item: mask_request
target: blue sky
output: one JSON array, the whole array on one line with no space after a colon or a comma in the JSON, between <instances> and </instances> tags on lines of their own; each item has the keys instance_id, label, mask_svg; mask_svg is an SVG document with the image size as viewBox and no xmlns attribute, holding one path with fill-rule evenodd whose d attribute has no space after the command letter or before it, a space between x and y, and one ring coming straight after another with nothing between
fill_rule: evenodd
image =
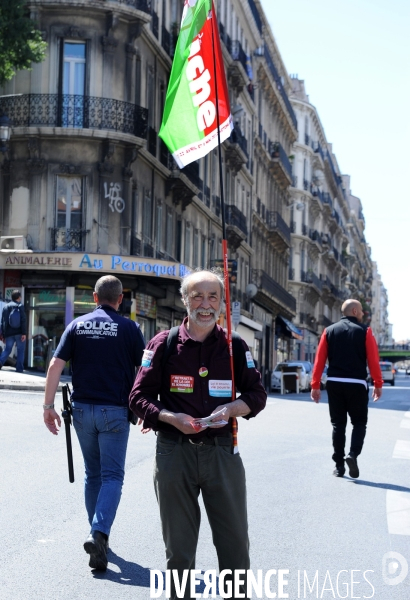
<instances>
[{"instance_id":1,"label":"blue sky","mask_svg":"<svg viewBox=\"0 0 410 600\"><path fill-rule=\"evenodd\" d=\"M376 261L389 297L389 319L393 326L393 337L397 340L410 339L410 221L409 152L405 144L409 137L410 95L410 0L404 0L304 0L294 0L287 2L276 0L261 0L287 70L305 80L305 86L311 102L318 110L328 141L332 143L341 171L351 176L351 192L362 200L366 222L366 238L372 249L372 259Z\"/></svg>"}]
</instances>

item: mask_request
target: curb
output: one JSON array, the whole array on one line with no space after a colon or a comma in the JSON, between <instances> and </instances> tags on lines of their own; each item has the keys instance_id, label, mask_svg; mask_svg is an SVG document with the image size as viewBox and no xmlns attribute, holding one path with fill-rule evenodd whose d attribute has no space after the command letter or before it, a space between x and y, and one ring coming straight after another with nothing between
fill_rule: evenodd
<instances>
[{"instance_id":1,"label":"curb","mask_svg":"<svg viewBox=\"0 0 410 600\"><path fill-rule=\"evenodd\" d=\"M0 389L3 389L11 391L28 391L45 392L45 385L21 384L0 384ZM61 393L62 387L60 383L56 391Z\"/></svg>"}]
</instances>

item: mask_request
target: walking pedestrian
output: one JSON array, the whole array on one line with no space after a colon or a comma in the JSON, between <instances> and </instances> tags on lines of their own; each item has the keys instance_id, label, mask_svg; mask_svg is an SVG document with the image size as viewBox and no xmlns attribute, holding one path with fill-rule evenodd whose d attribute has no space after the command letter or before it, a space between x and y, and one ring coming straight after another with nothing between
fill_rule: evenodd
<instances>
[{"instance_id":1,"label":"walking pedestrian","mask_svg":"<svg viewBox=\"0 0 410 600\"><path fill-rule=\"evenodd\" d=\"M24 356L27 328L27 321L23 305L21 303L21 294L19 290L14 290L11 295L12 301L3 307L1 319L1 336L5 341L5 347L0 356L0 369L3 367L13 348L16 343L17 353L16 372L23 373L24 363Z\"/></svg>"},{"instance_id":2,"label":"walking pedestrian","mask_svg":"<svg viewBox=\"0 0 410 600\"><path fill-rule=\"evenodd\" d=\"M336 465L333 474L337 477L343 477L345 473L345 460L349 468L349 475L354 478L360 477L357 458L361 453L366 432L368 413L368 388L366 363L374 383L373 400L377 401L382 395L382 381L377 344L371 328L362 324L363 314L361 303L354 299L347 299L342 306L342 317L340 321L324 329L318 348L314 365L311 387L311 399L318 404L321 398L320 383L326 360L329 364L326 385L331 423L333 427L332 439L334 452L332 458ZM345 457L347 414L353 426L349 454Z\"/></svg>"},{"instance_id":3,"label":"walking pedestrian","mask_svg":"<svg viewBox=\"0 0 410 600\"><path fill-rule=\"evenodd\" d=\"M239 338L242 366L235 370L235 384L241 395L231 403L232 383L228 345L224 331L217 323L220 314L224 307L224 282L218 273L202 270L184 277L181 287L182 299L188 314L179 328L174 350L163 364L169 337L168 331L157 334L148 344L130 398L130 407L144 422L144 427L153 429L158 433L154 471L154 485L159 507L167 560L167 569L176 570L181 582L184 570L194 570L200 523L200 512L198 497L201 491L218 556L220 570L250 569L245 474L240 454L234 452L231 417L254 418L266 405L266 394L246 343ZM171 586L171 598L177 598L173 580ZM198 420L215 415L206 425ZM191 598L188 583L184 598Z\"/></svg>"},{"instance_id":4,"label":"walking pedestrian","mask_svg":"<svg viewBox=\"0 0 410 600\"><path fill-rule=\"evenodd\" d=\"M128 397L135 378L136 368L140 366L145 343L138 324L116 313L123 299L122 283L115 276L107 275L97 280L93 296L97 306L93 312L74 319L67 327L51 361L46 380L44 411L44 422L51 433L57 435L61 420L54 407L54 399L62 371L67 361L71 360L73 392L71 397L74 425L83 455L85 468L85 504L91 531L84 544L85 551L90 555L89 566L94 569L105 570L107 566L108 539L120 500L124 476L124 469L129 431Z\"/></svg>"}]
</instances>

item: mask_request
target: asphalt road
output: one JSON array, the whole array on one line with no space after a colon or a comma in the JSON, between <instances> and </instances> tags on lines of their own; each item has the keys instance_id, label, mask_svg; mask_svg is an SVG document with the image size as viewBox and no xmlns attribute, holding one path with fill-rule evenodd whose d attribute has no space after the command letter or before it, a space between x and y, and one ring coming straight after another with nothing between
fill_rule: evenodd
<instances>
[{"instance_id":1,"label":"asphalt road","mask_svg":"<svg viewBox=\"0 0 410 600\"><path fill-rule=\"evenodd\" d=\"M319 406L312 403L307 394L280 396L270 395L266 409L256 420L240 421L239 443L247 474L252 569L255 574L260 568L263 578L270 569L284 570L285 592L291 600L298 598L375 598L379 600L410 600L410 573L406 575L406 566L410 560L410 378L399 374L396 387L387 387L381 400L370 404L368 433L360 460L360 479L332 477L331 432L325 393ZM42 423L42 394L0 390L0 452L2 468L0 495L0 600L39 599L99 600L146 599L150 598L149 569L165 569L165 558L156 502L152 484L152 469L155 438L153 434L142 435L135 426L131 433L122 499L110 539L109 568L105 574L93 574L88 567L88 559L82 547L88 528L83 501L83 472L81 456L75 434L73 438L76 482L69 484L63 433L54 438ZM217 562L206 517L204 513L197 557L197 569L217 569ZM270 579L270 591L278 593L277 576Z\"/></svg>"}]
</instances>

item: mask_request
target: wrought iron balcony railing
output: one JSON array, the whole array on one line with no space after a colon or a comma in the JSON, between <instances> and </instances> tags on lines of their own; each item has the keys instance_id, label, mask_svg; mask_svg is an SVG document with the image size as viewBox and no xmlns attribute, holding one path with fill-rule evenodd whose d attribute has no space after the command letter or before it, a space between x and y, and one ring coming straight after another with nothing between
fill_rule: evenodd
<instances>
[{"instance_id":1,"label":"wrought iron balcony railing","mask_svg":"<svg viewBox=\"0 0 410 600\"><path fill-rule=\"evenodd\" d=\"M61 251L80 251L84 250L84 244L86 235L89 230L75 229L70 229L55 227L57 228L51 228L51 246L54 251L60 250Z\"/></svg>"},{"instance_id":2,"label":"wrought iron balcony railing","mask_svg":"<svg viewBox=\"0 0 410 600\"><path fill-rule=\"evenodd\" d=\"M127 102L106 98L78 95L54 94L19 94L0 97L0 110L7 114L11 120L14 127L31 127L35 126L111 130L129 134L145 139L147 135L148 109Z\"/></svg>"},{"instance_id":3,"label":"wrought iron balcony railing","mask_svg":"<svg viewBox=\"0 0 410 600\"><path fill-rule=\"evenodd\" d=\"M245 52L239 40L235 40L231 42L233 43L232 44L230 53L233 59L239 61L243 67L246 74L248 72L247 67L247 57Z\"/></svg>"},{"instance_id":4,"label":"wrought iron balcony railing","mask_svg":"<svg viewBox=\"0 0 410 600\"><path fill-rule=\"evenodd\" d=\"M290 247L291 233L291 229L284 220L280 213L276 211L270 211L267 216L268 225L270 229L277 229L281 233L283 237L287 242Z\"/></svg>"},{"instance_id":5,"label":"wrought iron balcony railing","mask_svg":"<svg viewBox=\"0 0 410 600\"><path fill-rule=\"evenodd\" d=\"M255 20L255 22L260 33L261 35L263 31L263 28L262 21L255 3L254 0L248 0L249 5L252 13Z\"/></svg>"},{"instance_id":6,"label":"wrought iron balcony railing","mask_svg":"<svg viewBox=\"0 0 410 600\"><path fill-rule=\"evenodd\" d=\"M321 279L314 273L311 271L302 271L301 274L301 281L305 283L309 283L315 285L321 292L323 284L323 283Z\"/></svg>"},{"instance_id":7,"label":"wrought iron balcony railing","mask_svg":"<svg viewBox=\"0 0 410 600\"><path fill-rule=\"evenodd\" d=\"M297 129L297 120L292 106L289 100L283 85L282 80L280 76L272 59L268 49L265 44L264 51L264 55L273 78L282 97L284 101L286 107L290 116L295 129Z\"/></svg>"},{"instance_id":8,"label":"wrought iron balcony railing","mask_svg":"<svg viewBox=\"0 0 410 600\"><path fill-rule=\"evenodd\" d=\"M323 193L323 202L331 207L333 206L333 202L331 197L329 193L328 192L324 192L326 193Z\"/></svg>"},{"instance_id":9,"label":"wrought iron balcony railing","mask_svg":"<svg viewBox=\"0 0 410 600\"><path fill-rule=\"evenodd\" d=\"M253 269L253 275L254 283L261 289L265 291L274 298L275 298L293 312L296 312L296 298L286 291L283 287L264 271L260 269Z\"/></svg>"},{"instance_id":10,"label":"wrought iron balcony railing","mask_svg":"<svg viewBox=\"0 0 410 600\"><path fill-rule=\"evenodd\" d=\"M190 180L197 188L202 189L203 182L199 175L199 161L194 161L182 169L181 173L187 176Z\"/></svg>"},{"instance_id":11,"label":"wrought iron balcony railing","mask_svg":"<svg viewBox=\"0 0 410 600\"><path fill-rule=\"evenodd\" d=\"M237 143L246 156L248 158L247 141L240 128L237 124L235 126L231 133L230 139L231 143Z\"/></svg>"},{"instance_id":12,"label":"wrought iron balcony railing","mask_svg":"<svg viewBox=\"0 0 410 600\"><path fill-rule=\"evenodd\" d=\"M247 236L248 233L246 219L245 215L234 205L226 205L225 210L225 217L227 225L235 226L239 229Z\"/></svg>"},{"instance_id":13,"label":"wrought iron balcony railing","mask_svg":"<svg viewBox=\"0 0 410 600\"><path fill-rule=\"evenodd\" d=\"M128 6L130 6L138 10L151 14L151 0L113 0L120 4L124 4Z\"/></svg>"},{"instance_id":14,"label":"wrought iron balcony railing","mask_svg":"<svg viewBox=\"0 0 410 600\"><path fill-rule=\"evenodd\" d=\"M286 171L291 179L293 178L292 166L288 157L282 145L278 142L269 142L269 152L271 155L272 159L279 159L283 166Z\"/></svg>"}]
</instances>

